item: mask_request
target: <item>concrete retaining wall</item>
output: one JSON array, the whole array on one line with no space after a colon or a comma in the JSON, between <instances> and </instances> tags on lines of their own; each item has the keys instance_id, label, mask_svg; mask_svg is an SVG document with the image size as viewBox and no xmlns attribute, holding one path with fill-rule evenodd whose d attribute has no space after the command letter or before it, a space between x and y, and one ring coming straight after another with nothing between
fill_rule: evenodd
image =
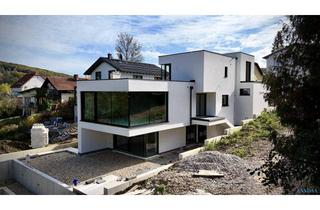
<instances>
[{"instance_id":1,"label":"concrete retaining wall","mask_svg":"<svg viewBox=\"0 0 320 210\"><path fill-rule=\"evenodd\" d=\"M193 149L179 154L179 160L181 160L187 157L198 154L199 153L202 151L203 151L204 147L198 147L200 148Z\"/></svg>"},{"instance_id":2,"label":"concrete retaining wall","mask_svg":"<svg viewBox=\"0 0 320 210\"><path fill-rule=\"evenodd\" d=\"M69 195L73 194L72 189L69 189L69 186L45 174L38 170L33 168L26 165L22 162L18 160L13 160L12 164L13 168L13 173L14 171L13 177L15 180L24 186L30 191L36 194L45 195Z\"/></svg>"},{"instance_id":3,"label":"concrete retaining wall","mask_svg":"<svg viewBox=\"0 0 320 210\"><path fill-rule=\"evenodd\" d=\"M133 179L128 181L120 182L114 182L114 184L109 185L104 188L104 194L107 195L113 195L117 193L125 190L134 184L148 179L156 175L160 172L167 169L173 165L174 164L169 164L162 166L152 170L144 173L137 176Z\"/></svg>"},{"instance_id":4,"label":"concrete retaining wall","mask_svg":"<svg viewBox=\"0 0 320 210\"><path fill-rule=\"evenodd\" d=\"M9 160L5 161L1 161L0 164L0 181L3 181L8 180L13 178L13 174L12 171L13 173L12 164L12 160Z\"/></svg>"},{"instance_id":5,"label":"concrete retaining wall","mask_svg":"<svg viewBox=\"0 0 320 210\"><path fill-rule=\"evenodd\" d=\"M225 129L224 133L226 134L224 135L230 135L241 130L242 126L236 126L236 127Z\"/></svg>"}]
</instances>

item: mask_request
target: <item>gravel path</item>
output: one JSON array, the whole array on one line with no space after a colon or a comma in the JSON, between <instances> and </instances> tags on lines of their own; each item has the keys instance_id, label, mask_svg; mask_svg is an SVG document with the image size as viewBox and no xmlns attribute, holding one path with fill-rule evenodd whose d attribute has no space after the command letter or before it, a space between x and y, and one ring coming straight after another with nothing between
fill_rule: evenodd
<instances>
[{"instance_id":1,"label":"gravel path","mask_svg":"<svg viewBox=\"0 0 320 210\"><path fill-rule=\"evenodd\" d=\"M77 178L80 181L84 181L99 176L107 174L111 174L123 177L123 178L130 177L140 174L160 166L160 164L147 161L107 150L105 151L97 152L81 156L68 152L61 152L40 156L33 158L29 161L23 160L23 162L69 185L72 184L73 178Z\"/></svg>"}]
</instances>

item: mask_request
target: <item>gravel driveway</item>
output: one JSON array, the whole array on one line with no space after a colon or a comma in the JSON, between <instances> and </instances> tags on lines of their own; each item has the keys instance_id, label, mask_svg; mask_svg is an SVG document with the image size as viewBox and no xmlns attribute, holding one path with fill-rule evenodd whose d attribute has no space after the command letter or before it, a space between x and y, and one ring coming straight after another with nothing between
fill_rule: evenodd
<instances>
[{"instance_id":1,"label":"gravel driveway","mask_svg":"<svg viewBox=\"0 0 320 210\"><path fill-rule=\"evenodd\" d=\"M125 178L134 176L156 168L160 166L160 164L129 156L108 150L97 152L80 156L69 152L59 152L36 157L28 161L23 160L23 162L71 186L73 178L76 178L80 181L84 181L99 176L107 174L113 174Z\"/></svg>"}]
</instances>

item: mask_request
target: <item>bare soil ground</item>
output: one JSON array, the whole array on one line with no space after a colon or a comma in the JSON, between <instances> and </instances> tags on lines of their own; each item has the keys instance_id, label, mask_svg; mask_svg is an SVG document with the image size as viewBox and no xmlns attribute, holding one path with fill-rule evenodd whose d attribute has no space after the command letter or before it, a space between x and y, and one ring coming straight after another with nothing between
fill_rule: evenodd
<instances>
[{"instance_id":1,"label":"bare soil ground","mask_svg":"<svg viewBox=\"0 0 320 210\"><path fill-rule=\"evenodd\" d=\"M282 189L271 186L263 186L261 182L261 176L254 175L250 175L250 171L262 165L267 157L272 145L269 141L259 140L252 144L252 156L242 159L236 156L216 151L202 152L197 155L193 156L177 162L174 166L160 173L154 177L141 184L140 188L152 189L157 193L160 188L163 194L235 194L282 194ZM193 174L199 170L215 170L225 175L221 178L215 178L193 177Z\"/></svg>"}]
</instances>

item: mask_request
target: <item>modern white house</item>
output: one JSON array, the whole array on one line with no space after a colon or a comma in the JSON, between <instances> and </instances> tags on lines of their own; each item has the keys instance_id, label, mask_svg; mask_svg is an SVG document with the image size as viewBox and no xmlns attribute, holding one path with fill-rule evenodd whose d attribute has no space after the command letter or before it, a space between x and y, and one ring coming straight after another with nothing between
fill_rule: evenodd
<instances>
[{"instance_id":1,"label":"modern white house","mask_svg":"<svg viewBox=\"0 0 320 210\"><path fill-rule=\"evenodd\" d=\"M77 81L78 127L78 150L80 154L110 148L141 157L148 157L195 143L203 143L205 139L224 134L224 129L239 125L242 120L255 118L263 109L269 107L263 97L265 90L261 82L262 76L261 70L254 60L254 56L241 52L221 54L204 50L160 56L159 61L161 68L153 64L138 63L112 59L111 55L99 58L84 74L91 75L91 80Z\"/></svg>"}]
</instances>

